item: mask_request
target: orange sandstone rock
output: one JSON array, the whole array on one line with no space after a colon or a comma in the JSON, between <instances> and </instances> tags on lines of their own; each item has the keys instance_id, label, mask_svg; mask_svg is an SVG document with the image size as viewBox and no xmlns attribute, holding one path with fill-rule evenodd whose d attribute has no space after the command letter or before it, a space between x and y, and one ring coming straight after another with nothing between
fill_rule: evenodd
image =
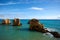
<instances>
[{"instance_id":1,"label":"orange sandstone rock","mask_svg":"<svg viewBox=\"0 0 60 40\"><path fill-rule=\"evenodd\" d=\"M48 31L49 30L45 30L42 24L39 23L39 20L35 19L32 19L27 23L30 24L30 28L28 29L32 30L41 32L45 32L44 33Z\"/></svg>"},{"instance_id":2,"label":"orange sandstone rock","mask_svg":"<svg viewBox=\"0 0 60 40\"><path fill-rule=\"evenodd\" d=\"M2 24L10 24L10 20L8 19L4 19L2 22Z\"/></svg>"},{"instance_id":3,"label":"orange sandstone rock","mask_svg":"<svg viewBox=\"0 0 60 40\"><path fill-rule=\"evenodd\" d=\"M13 26L21 26L23 24L21 24L19 19L17 18L13 20Z\"/></svg>"}]
</instances>

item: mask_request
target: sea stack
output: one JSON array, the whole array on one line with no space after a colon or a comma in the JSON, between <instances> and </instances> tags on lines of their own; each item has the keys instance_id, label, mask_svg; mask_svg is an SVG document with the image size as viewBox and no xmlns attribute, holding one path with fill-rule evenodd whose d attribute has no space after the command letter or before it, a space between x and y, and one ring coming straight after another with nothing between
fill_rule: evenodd
<instances>
[{"instance_id":1,"label":"sea stack","mask_svg":"<svg viewBox=\"0 0 60 40\"><path fill-rule=\"evenodd\" d=\"M48 30L45 30L42 23L41 25L39 22L40 21L36 19L32 19L27 23L30 24L30 28L28 29L35 31L43 32L44 33L48 32Z\"/></svg>"},{"instance_id":2,"label":"sea stack","mask_svg":"<svg viewBox=\"0 0 60 40\"><path fill-rule=\"evenodd\" d=\"M10 20L8 19L3 19L2 24L6 24L6 25L10 24Z\"/></svg>"},{"instance_id":3,"label":"sea stack","mask_svg":"<svg viewBox=\"0 0 60 40\"><path fill-rule=\"evenodd\" d=\"M13 26L21 26L23 24L21 24L19 19L17 18L16 17L13 21Z\"/></svg>"},{"instance_id":4,"label":"sea stack","mask_svg":"<svg viewBox=\"0 0 60 40\"><path fill-rule=\"evenodd\" d=\"M30 28L28 28L32 31L36 31L44 33L48 33L47 32L52 34L55 38L60 38L60 34L57 32L52 32L54 31L51 32L45 29L43 25L44 24L39 23L39 20L35 19L32 19L27 23L30 24Z\"/></svg>"}]
</instances>

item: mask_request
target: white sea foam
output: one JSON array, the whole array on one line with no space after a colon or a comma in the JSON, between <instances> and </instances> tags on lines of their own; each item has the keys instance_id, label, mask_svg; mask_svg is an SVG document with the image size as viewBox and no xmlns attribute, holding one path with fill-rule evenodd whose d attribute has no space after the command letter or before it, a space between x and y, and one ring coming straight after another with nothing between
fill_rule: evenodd
<instances>
[{"instance_id":1,"label":"white sea foam","mask_svg":"<svg viewBox=\"0 0 60 40\"><path fill-rule=\"evenodd\" d=\"M54 36L50 33L45 33L42 35L47 35L51 38Z\"/></svg>"},{"instance_id":2,"label":"white sea foam","mask_svg":"<svg viewBox=\"0 0 60 40\"><path fill-rule=\"evenodd\" d=\"M50 28L46 28L46 30L51 31L58 31L56 29ZM54 36L50 33L45 33L42 35L47 35L51 37L52 38Z\"/></svg>"},{"instance_id":3,"label":"white sea foam","mask_svg":"<svg viewBox=\"0 0 60 40\"><path fill-rule=\"evenodd\" d=\"M46 30L51 31L58 31L56 29L52 28L46 28Z\"/></svg>"}]
</instances>

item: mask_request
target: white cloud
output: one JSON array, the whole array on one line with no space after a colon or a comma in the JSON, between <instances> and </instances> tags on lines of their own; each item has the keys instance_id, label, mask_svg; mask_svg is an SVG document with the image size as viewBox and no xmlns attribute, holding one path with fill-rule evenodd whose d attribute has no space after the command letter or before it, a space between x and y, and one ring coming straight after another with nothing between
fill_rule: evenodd
<instances>
[{"instance_id":1,"label":"white cloud","mask_svg":"<svg viewBox=\"0 0 60 40\"><path fill-rule=\"evenodd\" d=\"M59 14L57 18L60 19L60 15Z\"/></svg>"},{"instance_id":2,"label":"white cloud","mask_svg":"<svg viewBox=\"0 0 60 40\"><path fill-rule=\"evenodd\" d=\"M44 8L32 7L28 9L39 10L44 10Z\"/></svg>"},{"instance_id":3,"label":"white cloud","mask_svg":"<svg viewBox=\"0 0 60 40\"><path fill-rule=\"evenodd\" d=\"M34 3L38 3L49 2L60 2L60 0L51 0L53 1L49 0L29 0L31 1L27 0L16 0L18 1L14 0L10 0L9 2L5 3L0 3L0 5L6 5L17 4L24 3L25 4Z\"/></svg>"},{"instance_id":4,"label":"white cloud","mask_svg":"<svg viewBox=\"0 0 60 40\"><path fill-rule=\"evenodd\" d=\"M57 14L56 16L50 15L45 15L47 16L42 16L39 18L44 19L57 19Z\"/></svg>"},{"instance_id":5,"label":"white cloud","mask_svg":"<svg viewBox=\"0 0 60 40\"><path fill-rule=\"evenodd\" d=\"M19 2L9 2L7 3L0 3L0 5L8 5L15 4L19 4Z\"/></svg>"}]
</instances>

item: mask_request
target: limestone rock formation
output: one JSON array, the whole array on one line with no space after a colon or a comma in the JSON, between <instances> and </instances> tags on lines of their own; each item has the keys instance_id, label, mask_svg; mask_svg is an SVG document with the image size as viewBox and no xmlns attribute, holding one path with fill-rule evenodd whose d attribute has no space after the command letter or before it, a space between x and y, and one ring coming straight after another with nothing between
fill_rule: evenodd
<instances>
[{"instance_id":1,"label":"limestone rock formation","mask_svg":"<svg viewBox=\"0 0 60 40\"><path fill-rule=\"evenodd\" d=\"M13 26L21 26L23 24L21 24L19 19L17 18L13 20Z\"/></svg>"},{"instance_id":2,"label":"limestone rock formation","mask_svg":"<svg viewBox=\"0 0 60 40\"><path fill-rule=\"evenodd\" d=\"M45 33L49 31L47 30L45 30L42 23L41 25L39 22L40 21L36 19L32 19L27 23L30 24L30 30L38 31L41 32Z\"/></svg>"},{"instance_id":3,"label":"limestone rock formation","mask_svg":"<svg viewBox=\"0 0 60 40\"><path fill-rule=\"evenodd\" d=\"M57 32L49 32L56 38L60 38L60 34Z\"/></svg>"},{"instance_id":4,"label":"limestone rock formation","mask_svg":"<svg viewBox=\"0 0 60 40\"><path fill-rule=\"evenodd\" d=\"M4 19L2 22L2 24L8 24L6 25L10 24L10 20L8 19Z\"/></svg>"},{"instance_id":5,"label":"limestone rock formation","mask_svg":"<svg viewBox=\"0 0 60 40\"><path fill-rule=\"evenodd\" d=\"M32 31L36 31L44 33L48 33L47 32L52 34L55 38L60 38L60 34L57 32L51 32L45 29L42 23L41 25L39 22L40 21L36 19L32 19L27 23L30 24L30 28L28 28Z\"/></svg>"}]
</instances>

